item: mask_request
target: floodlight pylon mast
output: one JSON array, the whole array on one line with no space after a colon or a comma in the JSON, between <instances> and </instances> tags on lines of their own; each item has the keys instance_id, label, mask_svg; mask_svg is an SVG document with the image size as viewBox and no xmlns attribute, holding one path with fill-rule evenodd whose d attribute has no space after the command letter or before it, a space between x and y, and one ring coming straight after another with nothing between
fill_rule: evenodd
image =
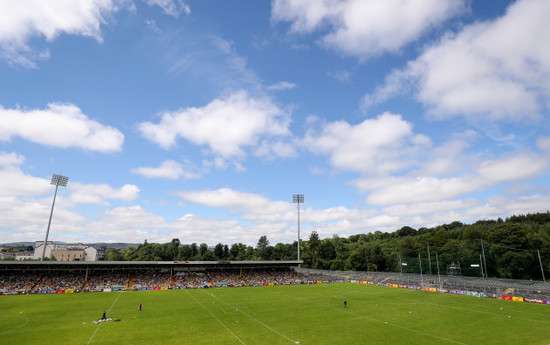
<instances>
[{"instance_id":1,"label":"floodlight pylon mast","mask_svg":"<svg viewBox=\"0 0 550 345\"><path fill-rule=\"evenodd\" d=\"M294 194L293 197L293 203L297 203L298 225L298 235L297 252L297 256L298 262L300 259L300 207L300 203L304 203L304 195L302 194Z\"/></svg>"},{"instance_id":2,"label":"floodlight pylon mast","mask_svg":"<svg viewBox=\"0 0 550 345\"><path fill-rule=\"evenodd\" d=\"M56 186L49 219L45 240L43 244L43 249L41 259L41 261L44 261L45 254L47 243L49 233L51 224L56 197L59 185L64 187L67 186L68 178L68 177L60 175L54 174L53 176L50 184L54 185Z\"/></svg>"}]
</instances>

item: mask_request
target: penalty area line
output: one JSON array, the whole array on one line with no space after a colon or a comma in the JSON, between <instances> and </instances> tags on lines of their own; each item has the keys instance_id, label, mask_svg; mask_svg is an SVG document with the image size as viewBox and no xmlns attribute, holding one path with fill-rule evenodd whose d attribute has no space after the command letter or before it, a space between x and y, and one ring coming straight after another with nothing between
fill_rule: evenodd
<instances>
[{"instance_id":1,"label":"penalty area line","mask_svg":"<svg viewBox=\"0 0 550 345\"><path fill-rule=\"evenodd\" d=\"M223 326L230 334L238 340L241 344L246 345L243 341L228 328L222 321L218 318L208 309L202 304L192 295L186 290L184 291L198 304L205 310Z\"/></svg>"}]
</instances>

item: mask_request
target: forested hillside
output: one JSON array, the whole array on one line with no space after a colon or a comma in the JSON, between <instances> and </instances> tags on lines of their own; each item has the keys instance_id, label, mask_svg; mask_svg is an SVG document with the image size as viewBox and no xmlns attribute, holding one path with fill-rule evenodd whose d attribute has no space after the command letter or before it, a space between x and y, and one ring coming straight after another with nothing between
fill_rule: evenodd
<instances>
[{"instance_id":1,"label":"forested hillside","mask_svg":"<svg viewBox=\"0 0 550 345\"><path fill-rule=\"evenodd\" d=\"M550 212L508 217L504 220L481 220L469 225L458 222L454 222L433 227L416 229L406 226L394 232L388 233L377 231L373 233L353 235L346 238L335 235L331 238L320 239L316 231L312 232L309 237L301 242L301 258L304 262L304 267L335 270L390 271L412 273L430 273L437 274L437 269L442 274L459 274L467 276L481 276L481 267L486 266L488 277L527 279L542 279L541 262L544 268L544 274L548 278L550 270ZM121 250L112 248L107 249L105 260L176 260L180 261L241 260L295 260L297 256L296 242L290 244L278 243L271 246L267 236L262 236L255 247L239 243L230 245L219 243L211 250L206 243L183 245L178 238L164 244L150 244L146 241L136 248L130 247Z\"/></svg>"}]
</instances>

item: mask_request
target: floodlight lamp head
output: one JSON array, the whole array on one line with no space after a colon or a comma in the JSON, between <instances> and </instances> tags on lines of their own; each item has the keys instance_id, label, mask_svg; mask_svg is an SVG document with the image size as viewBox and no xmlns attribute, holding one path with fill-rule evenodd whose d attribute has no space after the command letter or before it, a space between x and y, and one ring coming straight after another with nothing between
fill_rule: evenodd
<instances>
[{"instance_id":1,"label":"floodlight lamp head","mask_svg":"<svg viewBox=\"0 0 550 345\"><path fill-rule=\"evenodd\" d=\"M297 194L293 195L293 203L304 203L304 195L302 194Z\"/></svg>"},{"instance_id":2,"label":"floodlight lamp head","mask_svg":"<svg viewBox=\"0 0 550 345\"><path fill-rule=\"evenodd\" d=\"M69 178L65 176L54 174L52 178L51 183L53 185L66 187L68 182L68 180Z\"/></svg>"}]
</instances>

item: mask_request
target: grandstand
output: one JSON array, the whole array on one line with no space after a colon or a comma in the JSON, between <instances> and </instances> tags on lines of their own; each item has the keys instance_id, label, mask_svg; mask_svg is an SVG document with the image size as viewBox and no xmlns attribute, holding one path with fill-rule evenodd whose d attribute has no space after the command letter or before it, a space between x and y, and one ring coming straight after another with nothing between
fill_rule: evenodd
<instances>
[{"instance_id":1,"label":"grandstand","mask_svg":"<svg viewBox=\"0 0 550 345\"><path fill-rule=\"evenodd\" d=\"M222 261L118 262L66 262L6 261L0 263L0 294L10 294L111 291L130 290L154 290L273 285L326 282L356 282L363 281L378 285L385 285L446 292L459 291L478 296L498 298L505 296L546 300L550 300L550 283L537 281L468 277L452 275L438 275L388 272L332 271L300 268L301 261Z\"/></svg>"},{"instance_id":2,"label":"grandstand","mask_svg":"<svg viewBox=\"0 0 550 345\"><path fill-rule=\"evenodd\" d=\"M301 262L297 261L240 261L234 262L224 261L220 262L208 261L195 262L191 261L157 262L59 262L51 261L39 262L27 261L19 262L8 261L0 263L0 294L54 293L67 292L84 292L136 290L177 289L228 286L242 286L288 284L301 282L300 277L293 272Z\"/></svg>"}]
</instances>

